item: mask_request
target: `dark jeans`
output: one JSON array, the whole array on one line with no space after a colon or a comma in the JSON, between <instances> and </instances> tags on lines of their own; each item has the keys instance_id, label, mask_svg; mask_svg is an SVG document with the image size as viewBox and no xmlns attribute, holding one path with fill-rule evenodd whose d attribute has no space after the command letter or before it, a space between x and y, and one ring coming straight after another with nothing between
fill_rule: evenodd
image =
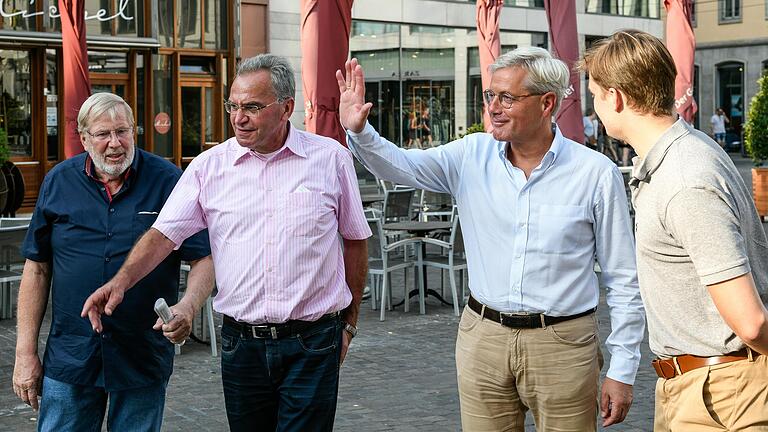
<instances>
[{"instance_id":1,"label":"dark jeans","mask_svg":"<svg viewBox=\"0 0 768 432\"><path fill-rule=\"evenodd\" d=\"M225 322L222 331L222 378L227 415L230 429L234 431L278 431L282 432L301 431L332 431L337 403L341 342L343 328L338 317L316 324L296 335L278 339L256 338L249 334L243 334Z\"/></svg>"}]
</instances>

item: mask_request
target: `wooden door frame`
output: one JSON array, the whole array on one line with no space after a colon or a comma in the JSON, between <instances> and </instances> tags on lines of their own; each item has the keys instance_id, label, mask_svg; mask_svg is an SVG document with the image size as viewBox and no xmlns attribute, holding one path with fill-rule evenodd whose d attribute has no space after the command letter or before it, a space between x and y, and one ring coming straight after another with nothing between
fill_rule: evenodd
<instances>
[{"instance_id":1,"label":"wooden door frame","mask_svg":"<svg viewBox=\"0 0 768 432\"><path fill-rule=\"evenodd\" d=\"M218 114L216 107L217 81L215 76L205 76L195 75L193 76L180 76L176 94L176 106L179 108L174 110L174 123L176 127L175 133L178 138L174 143L174 147L173 151L174 155L173 161L177 166L181 167L182 162L190 163L194 156L185 158L182 154L182 142L181 138L182 134L182 125L181 118L182 114L181 87L187 87L198 88L201 93L201 149L205 144L205 126L207 122L205 119L205 99L203 91L204 87L213 89L213 98L214 108L212 111L212 122L214 139L220 135L216 118Z\"/></svg>"}]
</instances>

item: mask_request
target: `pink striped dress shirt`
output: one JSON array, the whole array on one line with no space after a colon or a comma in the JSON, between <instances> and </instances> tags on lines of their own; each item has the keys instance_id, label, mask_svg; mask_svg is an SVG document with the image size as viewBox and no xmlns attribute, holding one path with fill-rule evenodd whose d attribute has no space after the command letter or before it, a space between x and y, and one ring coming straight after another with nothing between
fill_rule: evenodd
<instances>
[{"instance_id":1,"label":"pink striped dress shirt","mask_svg":"<svg viewBox=\"0 0 768 432\"><path fill-rule=\"evenodd\" d=\"M153 226L178 246L187 238L208 227L218 289L214 302L214 309L237 320L257 324L302 320L313 321L325 314L342 310L350 304L352 297L345 280L345 269L340 238L355 240L367 239L371 233L364 215L351 153L334 140L299 130L291 126L285 145L268 159L240 145L232 138L197 156L187 168L171 194Z\"/></svg>"}]
</instances>

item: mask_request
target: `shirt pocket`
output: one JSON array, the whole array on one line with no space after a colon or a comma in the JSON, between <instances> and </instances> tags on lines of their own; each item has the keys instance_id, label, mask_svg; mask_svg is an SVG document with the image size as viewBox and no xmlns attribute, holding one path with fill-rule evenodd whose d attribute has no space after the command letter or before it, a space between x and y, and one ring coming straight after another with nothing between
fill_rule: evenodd
<instances>
[{"instance_id":1,"label":"shirt pocket","mask_svg":"<svg viewBox=\"0 0 768 432\"><path fill-rule=\"evenodd\" d=\"M587 216L586 207L577 205L563 205L541 204L538 211L537 238L542 252L549 254L570 254L584 248L585 242L589 240L592 225Z\"/></svg>"},{"instance_id":2,"label":"shirt pocket","mask_svg":"<svg viewBox=\"0 0 768 432\"><path fill-rule=\"evenodd\" d=\"M158 217L158 213L141 213L134 215L133 226L133 234L135 239L137 239L143 235L154 223Z\"/></svg>"},{"instance_id":3,"label":"shirt pocket","mask_svg":"<svg viewBox=\"0 0 768 432\"><path fill-rule=\"evenodd\" d=\"M320 206L321 194L317 192L295 192L287 195L285 201L284 211L286 223L286 230L288 234L297 237L317 237L322 235L322 230L319 223L320 217Z\"/></svg>"}]
</instances>

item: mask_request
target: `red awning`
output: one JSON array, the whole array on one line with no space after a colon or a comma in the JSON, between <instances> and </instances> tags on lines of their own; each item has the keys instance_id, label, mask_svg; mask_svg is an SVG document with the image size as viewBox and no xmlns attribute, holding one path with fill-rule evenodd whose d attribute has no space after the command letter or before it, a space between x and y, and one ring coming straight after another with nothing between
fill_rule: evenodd
<instances>
[{"instance_id":1,"label":"red awning","mask_svg":"<svg viewBox=\"0 0 768 432\"><path fill-rule=\"evenodd\" d=\"M579 60L579 53L575 1L555 0L544 0L545 7L548 20L553 55L567 64L570 71L570 86L556 116L555 120L564 136L580 143L584 143L584 131L580 96L581 92L579 75L578 71L574 70L574 64Z\"/></svg>"},{"instance_id":2,"label":"red awning","mask_svg":"<svg viewBox=\"0 0 768 432\"><path fill-rule=\"evenodd\" d=\"M666 33L667 47L673 57L677 72L675 83L675 106L677 111L687 122L691 123L697 110L697 106L693 96L693 82L695 47L695 38L690 19L691 13L691 0L665 0L664 3L667 13Z\"/></svg>"},{"instance_id":3,"label":"red awning","mask_svg":"<svg viewBox=\"0 0 768 432\"><path fill-rule=\"evenodd\" d=\"M84 151L77 130L77 115L82 104L90 95L90 85L88 69L88 59L86 39L86 29L84 19L84 8L85 0L58 0L62 30L63 72L64 78L63 97L65 121L65 138L64 147L65 157L69 158Z\"/></svg>"},{"instance_id":4,"label":"red awning","mask_svg":"<svg viewBox=\"0 0 768 432\"><path fill-rule=\"evenodd\" d=\"M336 70L344 70L344 65L348 55L351 26L351 11L354 0L301 0L301 34L303 94L305 102L305 127L307 131L333 138L345 145L345 134L339 119L339 88L335 76Z\"/></svg>"},{"instance_id":5,"label":"red awning","mask_svg":"<svg viewBox=\"0 0 768 432\"><path fill-rule=\"evenodd\" d=\"M484 90L490 88L491 75L487 68L500 56L500 49L499 22L501 11L503 7L503 0L477 0L476 8L477 16L477 29L482 88ZM483 105L483 120L486 131L490 132L492 128L489 116L486 109L485 105Z\"/></svg>"}]
</instances>

